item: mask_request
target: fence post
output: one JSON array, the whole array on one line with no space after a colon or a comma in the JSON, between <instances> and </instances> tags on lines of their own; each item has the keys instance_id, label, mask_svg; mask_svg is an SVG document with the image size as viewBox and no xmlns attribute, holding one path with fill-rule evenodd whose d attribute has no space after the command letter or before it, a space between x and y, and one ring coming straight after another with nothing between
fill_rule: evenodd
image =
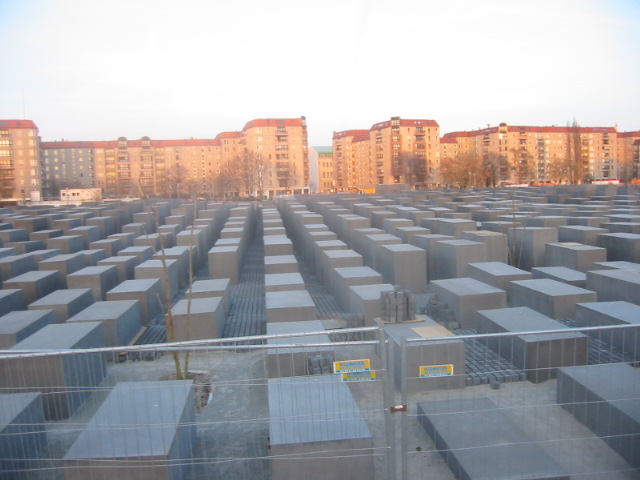
<instances>
[{"instance_id":1,"label":"fence post","mask_svg":"<svg viewBox=\"0 0 640 480\"><path fill-rule=\"evenodd\" d=\"M401 366L400 373L401 377L400 381L401 389L400 395L401 399L400 403L407 406L407 408L402 412L401 423L401 440L400 444L401 448L401 480L408 480L408 467L407 448L408 442L407 435L408 427L408 396L407 392L408 388L407 365L407 346L406 337L401 337Z\"/></svg>"},{"instance_id":2,"label":"fence post","mask_svg":"<svg viewBox=\"0 0 640 480\"><path fill-rule=\"evenodd\" d=\"M390 381L388 359L387 361L386 338L384 330L381 326L378 330L379 347L381 367L384 371L382 387L385 417L385 432L387 452L387 478L390 480L396 480L395 423L392 417L391 407L394 399L393 381Z\"/></svg>"}]
</instances>

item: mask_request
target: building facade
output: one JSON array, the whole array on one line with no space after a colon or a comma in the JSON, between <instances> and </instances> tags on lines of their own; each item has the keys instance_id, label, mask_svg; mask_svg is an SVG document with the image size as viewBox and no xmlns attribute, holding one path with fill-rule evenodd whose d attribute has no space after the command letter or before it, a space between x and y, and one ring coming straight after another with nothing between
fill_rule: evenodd
<instances>
[{"instance_id":1,"label":"building facade","mask_svg":"<svg viewBox=\"0 0 640 480\"><path fill-rule=\"evenodd\" d=\"M574 183L611 180L624 178L632 156L633 135L620 134L615 127L580 127L576 125L564 127L511 126L503 123L498 126L472 131L446 133L441 140L441 154L443 162L452 162L461 154L476 156L484 167L486 181L487 170L493 168L498 184Z\"/></svg>"},{"instance_id":2,"label":"building facade","mask_svg":"<svg viewBox=\"0 0 640 480\"><path fill-rule=\"evenodd\" d=\"M331 193L335 192L335 183L333 175L334 168L333 165L333 151L331 146L317 146L315 147L309 147L310 187L311 193Z\"/></svg>"},{"instance_id":3,"label":"building facade","mask_svg":"<svg viewBox=\"0 0 640 480\"><path fill-rule=\"evenodd\" d=\"M0 120L0 198L4 199L25 200L39 200L41 195L43 174L41 162L40 143L38 128L32 120Z\"/></svg>"}]
</instances>

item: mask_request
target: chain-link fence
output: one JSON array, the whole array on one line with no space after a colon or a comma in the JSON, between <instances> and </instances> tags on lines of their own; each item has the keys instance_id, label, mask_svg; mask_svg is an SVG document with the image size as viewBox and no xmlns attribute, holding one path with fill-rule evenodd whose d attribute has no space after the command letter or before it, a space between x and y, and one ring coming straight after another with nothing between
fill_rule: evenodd
<instances>
[{"instance_id":1,"label":"chain-link fence","mask_svg":"<svg viewBox=\"0 0 640 480\"><path fill-rule=\"evenodd\" d=\"M299 334L286 334L122 348L32 352L1 351L0 366L0 447L0 478L53 479L270 479L309 478L388 478L390 452L386 409L386 372L380 360L381 340L377 328L326 330L320 328Z\"/></svg>"},{"instance_id":2,"label":"chain-link fence","mask_svg":"<svg viewBox=\"0 0 640 480\"><path fill-rule=\"evenodd\" d=\"M617 479L638 478L640 465L640 354L640 329L632 324L577 328L567 328L519 332L500 330L496 333L452 335L435 332L428 338L390 339L391 358L395 358L394 382L400 393L400 403L408 407L401 420L399 466L402 479L537 478L562 478Z\"/></svg>"}]
</instances>

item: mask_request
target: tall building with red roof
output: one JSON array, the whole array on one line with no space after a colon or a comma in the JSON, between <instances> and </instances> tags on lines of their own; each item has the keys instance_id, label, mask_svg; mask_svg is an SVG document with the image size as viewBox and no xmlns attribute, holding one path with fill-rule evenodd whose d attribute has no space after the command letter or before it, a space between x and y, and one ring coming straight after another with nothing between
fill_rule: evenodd
<instances>
[{"instance_id":1,"label":"tall building with red roof","mask_svg":"<svg viewBox=\"0 0 640 480\"><path fill-rule=\"evenodd\" d=\"M42 188L42 172L40 158L40 142L38 128L32 120L0 120L0 198L20 200L40 199Z\"/></svg>"}]
</instances>

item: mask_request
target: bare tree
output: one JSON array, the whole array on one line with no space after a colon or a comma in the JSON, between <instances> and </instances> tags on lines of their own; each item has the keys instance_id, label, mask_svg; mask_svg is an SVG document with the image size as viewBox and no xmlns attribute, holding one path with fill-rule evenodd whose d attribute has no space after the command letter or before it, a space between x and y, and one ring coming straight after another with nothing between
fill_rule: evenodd
<instances>
[{"instance_id":1,"label":"bare tree","mask_svg":"<svg viewBox=\"0 0 640 480\"><path fill-rule=\"evenodd\" d=\"M427 173L426 161L424 157L421 157L410 152L401 152L398 157L398 161L403 171L405 181L413 190L413 186L417 183L423 183L426 181Z\"/></svg>"},{"instance_id":2,"label":"bare tree","mask_svg":"<svg viewBox=\"0 0 640 480\"><path fill-rule=\"evenodd\" d=\"M485 181L485 186L496 187L500 181L504 179L502 173L504 169L505 158L501 155L495 152L488 152L485 156L483 163L483 170Z\"/></svg>"},{"instance_id":3,"label":"bare tree","mask_svg":"<svg viewBox=\"0 0 640 480\"><path fill-rule=\"evenodd\" d=\"M258 154L252 151L246 149L236 157L236 161L240 183L246 196L258 196L261 198L264 185L264 180L267 168L266 162L262 154Z\"/></svg>"},{"instance_id":4,"label":"bare tree","mask_svg":"<svg viewBox=\"0 0 640 480\"><path fill-rule=\"evenodd\" d=\"M467 188L476 186L483 178L483 168L480 156L474 153L459 153L456 157L441 164L441 173L444 183L461 188Z\"/></svg>"},{"instance_id":5,"label":"bare tree","mask_svg":"<svg viewBox=\"0 0 640 480\"><path fill-rule=\"evenodd\" d=\"M525 147L518 149L514 148L510 150L512 156L510 164L511 178L515 183L529 183L535 171L535 166L533 157Z\"/></svg>"}]
</instances>

